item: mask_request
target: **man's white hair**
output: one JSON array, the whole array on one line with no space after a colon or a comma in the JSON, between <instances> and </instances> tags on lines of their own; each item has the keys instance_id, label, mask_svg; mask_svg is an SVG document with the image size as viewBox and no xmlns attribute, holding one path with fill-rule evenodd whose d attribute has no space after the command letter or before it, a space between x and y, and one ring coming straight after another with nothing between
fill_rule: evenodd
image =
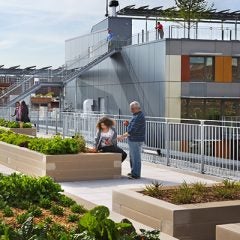
<instances>
[{"instance_id":1,"label":"man's white hair","mask_svg":"<svg viewBox=\"0 0 240 240\"><path fill-rule=\"evenodd\" d=\"M141 107L139 102L135 101L134 101L130 103L130 107L136 107L140 109Z\"/></svg>"}]
</instances>

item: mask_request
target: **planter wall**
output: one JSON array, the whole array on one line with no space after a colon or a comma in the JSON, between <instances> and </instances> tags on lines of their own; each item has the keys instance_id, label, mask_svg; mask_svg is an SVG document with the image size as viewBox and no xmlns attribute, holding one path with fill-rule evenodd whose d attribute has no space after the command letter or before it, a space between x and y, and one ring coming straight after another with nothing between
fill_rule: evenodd
<instances>
[{"instance_id":1,"label":"planter wall","mask_svg":"<svg viewBox=\"0 0 240 240\"><path fill-rule=\"evenodd\" d=\"M66 155L45 155L40 153L16 146L1 142L0 143L0 163L10 168L28 175L35 176L51 176L54 180L59 181L77 181L84 180L107 179L121 178L121 154L115 153L85 153Z\"/></svg>"},{"instance_id":2,"label":"planter wall","mask_svg":"<svg viewBox=\"0 0 240 240\"><path fill-rule=\"evenodd\" d=\"M13 132L20 134L28 135L33 136L35 137L37 132L36 129L37 128L10 128L0 127L1 128L12 131Z\"/></svg>"},{"instance_id":3,"label":"planter wall","mask_svg":"<svg viewBox=\"0 0 240 240\"><path fill-rule=\"evenodd\" d=\"M168 234L181 240L211 240L215 239L216 231L216 225L240 222L240 200L197 204L179 205L175 205L170 203L137 193L135 190L117 190L113 192L113 210L125 216L140 222L155 229L159 229L163 232Z\"/></svg>"}]
</instances>

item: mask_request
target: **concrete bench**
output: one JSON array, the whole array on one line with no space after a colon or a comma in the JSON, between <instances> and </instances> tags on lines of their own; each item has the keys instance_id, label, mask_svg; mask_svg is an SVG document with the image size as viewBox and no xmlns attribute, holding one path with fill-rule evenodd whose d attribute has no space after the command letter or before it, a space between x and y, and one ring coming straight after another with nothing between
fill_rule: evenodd
<instances>
[{"instance_id":1,"label":"concrete bench","mask_svg":"<svg viewBox=\"0 0 240 240\"><path fill-rule=\"evenodd\" d=\"M240 238L240 223L236 223L234 224L217 225L216 227L216 240L239 240Z\"/></svg>"}]
</instances>

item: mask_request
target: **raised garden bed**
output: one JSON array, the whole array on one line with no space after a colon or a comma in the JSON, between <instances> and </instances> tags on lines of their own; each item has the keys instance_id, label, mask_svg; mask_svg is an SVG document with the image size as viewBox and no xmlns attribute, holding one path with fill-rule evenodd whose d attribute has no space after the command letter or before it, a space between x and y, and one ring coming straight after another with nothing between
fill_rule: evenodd
<instances>
[{"instance_id":1,"label":"raised garden bed","mask_svg":"<svg viewBox=\"0 0 240 240\"><path fill-rule=\"evenodd\" d=\"M9 130L13 132L26 135L35 136L36 136L36 128L32 128L32 124L30 123L25 123L23 124L23 128L20 128L20 123L15 121L9 121L2 119L0 119L0 128L7 130Z\"/></svg>"},{"instance_id":2,"label":"raised garden bed","mask_svg":"<svg viewBox=\"0 0 240 240\"><path fill-rule=\"evenodd\" d=\"M72 181L89 180L102 179L121 178L121 155L116 153L80 153L76 154L56 155L47 155L40 153L24 148L16 146L2 142L0 142L0 163L10 168L28 175L37 176L50 176L57 181Z\"/></svg>"},{"instance_id":3,"label":"raised garden bed","mask_svg":"<svg viewBox=\"0 0 240 240\"><path fill-rule=\"evenodd\" d=\"M155 240L159 239L159 231L148 231L142 230L141 234L137 233L129 220L125 219L118 224L109 218L109 211L105 206L100 206L87 210L70 198L62 194L61 186L48 177L36 178L15 174L8 176L0 175L0 215L1 219L0 226L0 238L11 240L28 240L32 239L47 240L78 240L83 239L94 240L118 240L122 239L127 240Z\"/></svg>"},{"instance_id":4,"label":"raised garden bed","mask_svg":"<svg viewBox=\"0 0 240 240\"><path fill-rule=\"evenodd\" d=\"M143 194L144 189L120 190L113 190L113 210L125 216L140 222L146 225L157 229L181 240L191 239L192 240L204 240L215 239L216 231L216 225L240 222L240 217L239 213L240 209L240 200L233 200L230 199L234 196L239 199L239 192L233 193L233 187L235 184L225 181L228 186L228 190L222 190L224 186L219 186L218 193L222 196L218 199L224 199L228 198L228 201L222 201L216 202L216 198L212 197L212 202L183 204L179 205L168 202L170 201L178 199L190 200L188 190L182 192L182 195L177 197L172 197L167 193L167 189L169 188L171 192L175 191L173 187L164 187L162 198L168 200L166 201L151 197Z\"/></svg>"},{"instance_id":5,"label":"raised garden bed","mask_svg":"<svg viewBox=\"0 0 240 240\"><path fill-rule=\"evenodd\" d=\"M63 139L59 136L50 139L38 138L32 138L27 136L15 134L11 132L0 132L0 163L19 172L34 176L50 176L57 181L76 181L85 180L106 179L121 178L121 154L117 153L84 153L85 147L85 142L83 138L77 136L72 139Z\"/></svg>"}]
</instances>

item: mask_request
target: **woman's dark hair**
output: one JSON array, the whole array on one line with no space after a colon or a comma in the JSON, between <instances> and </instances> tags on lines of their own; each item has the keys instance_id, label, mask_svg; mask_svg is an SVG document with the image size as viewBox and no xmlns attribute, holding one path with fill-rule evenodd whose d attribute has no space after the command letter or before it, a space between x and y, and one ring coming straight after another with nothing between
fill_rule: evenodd
<instances>
[{"instance_id":1,"label":"woman's dark hair","mask_svg":"<svg viewBox=\"0 0 240 240\"><path fill-rule=\"evenodd\" d=\"M21 105L25 107L26 105L25 101L23 101L22 100Z\"/></svg>"},{"instance_id":2,"label":"woman's dark hair","mask_svg":"<svg viewBox=\"0 0 240 240\"><path fill-rule=\"evenodd\" d=\"M111 119L107 117L102 117L98 122L96 126L100 131L101 127L101 123L105 123L103 124L107 126L107 127L111 127L114 126L115 123L114 120Z\"/></svg>"}]
</instances>

